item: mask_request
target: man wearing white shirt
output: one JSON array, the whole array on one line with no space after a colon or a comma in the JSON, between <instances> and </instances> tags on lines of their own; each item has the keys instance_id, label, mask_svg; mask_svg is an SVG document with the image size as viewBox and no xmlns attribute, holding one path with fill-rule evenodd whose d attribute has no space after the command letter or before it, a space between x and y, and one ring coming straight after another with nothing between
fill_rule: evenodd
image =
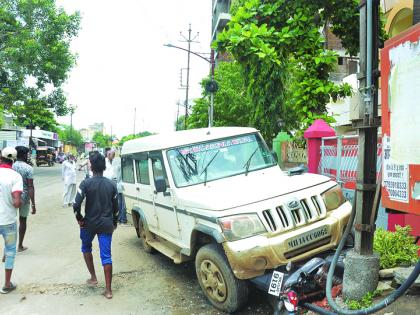
<instances>
[{"instance_id":1,"label":"man wearing white shirt","mask_svg":"<svg viewBox=\"0 0 420 315\"><path fill-rule=\"evenodd\" d=\"M121 179L121 164L120 160L116 162L115 155L115 149L110 149L106 151L106 169L103 174L103 176L115 182L117 186L118 193L119 215L118 222L123 225L127 224L126 207L124 197L122 193L123 191Z\"/></svg>"},{"instance_id":2,"label":"man wearing white shirt","mask_svg":"<svg viewBox=\"0 0 420 315\"><path fill-rule=\"evenodd\" d=\"M1 150L0 169L0 235L3 236L5 245L4 250L5 274L5 285L0 289L0 293L6 294L16 289L16 284L10 281L12 273L16 254L17 232L17 209L22 205L21 196L23 189L23 183L22 176L12 169L13 161L16 157L17 153L15 149L10 147L7 147Z\"/></svg>"},{"instance_id":3,"label":"man wearing white shirt","mask_svg":"<svg viewBox=\"0 0 420 315\"><path fill-rule=\"evenodd\" d=\"M63 207L72 206L76 196L76 165L75 160L73 155L69 155L69 159L63 162L62 167L62 178L64 183L63 202Z\"/></svg>"}]
</instances>

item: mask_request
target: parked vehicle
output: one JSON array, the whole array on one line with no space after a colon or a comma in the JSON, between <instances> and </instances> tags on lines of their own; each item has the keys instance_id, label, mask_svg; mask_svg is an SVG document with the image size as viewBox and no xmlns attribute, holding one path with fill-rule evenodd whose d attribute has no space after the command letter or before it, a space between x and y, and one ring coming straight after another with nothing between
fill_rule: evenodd
<instances>
[{"instance_id":1,"label":"parked vehicle","mask_svg":"<svg viewBox=\"0 0 420 315\"><path fill-rule=\"evenodd\" d=\"M44 165L53 166L54 164L54 147L40 146L36 148L36 164L39 168L40 165Z\"/></svg>"},{"instance_id":2,"label":"parked vehicle","mask_svg":"<svg viewBox=\"0 0 420 315\"><path fill-rule=\"evenodd\" d=\"M248 281L289 262L307 259L337 246L350 215L351 205L344 197L339 185L326 177L313 174L292 175L282 171L257 130L250 128L223 127L182 131L164 135L155 135L128 141L122 147L122 179L127 208L138 236L145 251L150 252L157 250L179 263L195 259L196 274L202 290L212 304L222 311L233 312L241 308L247 301Z\"/></svg>"}]
</instances>

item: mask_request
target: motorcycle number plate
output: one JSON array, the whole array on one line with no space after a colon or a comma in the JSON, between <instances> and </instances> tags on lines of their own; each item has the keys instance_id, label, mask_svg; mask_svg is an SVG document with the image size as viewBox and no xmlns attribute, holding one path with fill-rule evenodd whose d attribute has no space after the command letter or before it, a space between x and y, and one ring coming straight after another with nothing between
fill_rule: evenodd
<instances>
[{"instance_id":1,"label":"motorcycle number plate","mask_svg":"<svg viewBox=\"0 0 420 315\"><path fill-rule=\"evenodd\" d=\"M271 279L270 284L268 291L269 294L273 295L278 297L280 295L282 287L284 275L285 274L278 271L274 271Z\"/></svg>"}]
</instances>

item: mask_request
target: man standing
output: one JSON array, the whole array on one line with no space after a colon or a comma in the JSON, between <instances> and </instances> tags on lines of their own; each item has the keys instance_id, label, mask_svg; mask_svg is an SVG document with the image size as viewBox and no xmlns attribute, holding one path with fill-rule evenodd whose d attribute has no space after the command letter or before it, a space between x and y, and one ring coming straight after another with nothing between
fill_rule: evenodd
<instances>
[{"instance_id":1,"label":"man standing","mask_svg":"<svg viewBox=\"0 0 420 315\"><path fill-rule=\"evenodd\" d=\"M76 193L76 165L74 157L72 154L70 154L68 160L64 161L62 165L62 178L64 182L63 203L63 207L70 206L72 205L75 199Z\"/></svg>"},{"instance_id":2,"label":"man standing","mask_svg":"<svg viewBox=\"0 0 420 315\"><path fill-rule=\"evenodd\" d=\"M32 204L32 214L36 214L35 197L35 192L33 182L33 168L27 164L29 149L23 146L16 146L17 156L17 161L13 165L13 169L21 175L23 180L23 190L21 198L23 203L19 209L19 236L18 251L21 252L28 248L23 246L23 242L26 231L27 225L27 218L29 214L30 204Z\"/></svg>"},{"instance_id":3,"label":"man standing","mask_svg":"<svg viewBox=\"0 0 420 315\"><path fill-rule=\"evenodd\" d=\"M98 151L94 151L89 156L93 177L83 180L79 187L73 208L76 218L80 226L80 236L82 243L81 249L91 278L87 280L87 285L97 285L97 279L93 262L92 249L92 242L96 234L98 238L101 260L104 271L106 288L104 295L107 299L112 299L112 293L111 285L112 279L112 268L111 247L112 235L117 226L118 212L117 189L115 183L102 176L105 169L105 159ZM81 204L86 197L84 216L81 213Z\"/></svg>"},{"instance_id":4,"label":"man standing","mask_svg":"<svg viewBox=\"0 0 420 315\"><path fill-rule=\"evenodd\" d=\"M123 225L127 225L126 208L124 197L122 193L123 191L121 173L121 161L116 161L115 156L115 149L107 149L106 164L106 169L103 176L115 182L117 187L118 193L119 215L118 222Z\"/></svg>"},{"instance_id":5,"label":"man standing","mask_svg":"<svg viewBox=\"0 0 420 315\"><path fill-rule=\"evenodd\" d=\"M17 210L21 205L21 197L23 186L22 177L17 172L12 169L13 159L16 158L17 153L15 149L10 147L6 147L1 151L0 166L0 235L4 237L5 247L4 257L5 265L5 285L0 289L0 293L6 294L16 289L16 284L11 282L11 277L13 269L16 252L17 230L17 221L16 223Z\"/></svg>"}]
</instances>

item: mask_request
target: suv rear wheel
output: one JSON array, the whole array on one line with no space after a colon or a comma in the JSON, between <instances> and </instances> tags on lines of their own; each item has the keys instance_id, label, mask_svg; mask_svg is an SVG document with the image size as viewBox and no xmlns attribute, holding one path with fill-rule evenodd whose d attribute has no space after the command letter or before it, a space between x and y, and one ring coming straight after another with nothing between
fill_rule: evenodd
<instances>
[{"instance_id":1,"label":"suv rear wheel","mask_svg":"<svg viewBox=\"0 0 420 315\"><path fill-rule=\"evenodd\" d=\"M154 250L152 246L147 243L146 239L148 231L144 228L145 225L140 216L138 219L138 235L140 239L141 245L143 249L146 253L153 253Z\"/></svg>"},{"instance_id":2,"label":"suv rear wheel","mask_svg":"<svg viewBox=\"0 0 420 315\"><path fill-rule=\"evenodd\" d=\"M197 277L201 288L208 299L217 308L227 313L235 312L245 305L248 295L248 287L245 281L237 279L231 270L226 257L222 249L216 244L209 244L200 248L196 256L195 265Z\"/></svg>"}]
</instances>

